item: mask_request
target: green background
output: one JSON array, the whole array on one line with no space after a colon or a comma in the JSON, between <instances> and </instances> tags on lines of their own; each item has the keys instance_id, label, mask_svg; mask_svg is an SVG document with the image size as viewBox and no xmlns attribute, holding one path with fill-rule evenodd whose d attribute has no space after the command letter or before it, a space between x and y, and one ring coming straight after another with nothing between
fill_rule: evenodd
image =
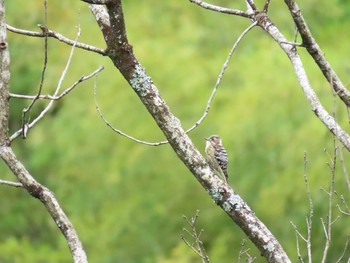
<instances>
[{"instance_id":1,"label":"green background","mask_svg":"<svg viewBox=\"0 0 350 263\"><path fill-rule=\"evenodd\" d=\"M30 131L26 140L19 138L12 143L15 151L36 179L52 190L75 227L82 241L90 262L158 262L163 263L201 261L180 239L183 227L187 226L181 215L192 217L199 208L198 229L205 229L202 237L211 262L237 262L242 240L246 238L242 231L217 207L173 152L169 145L154 147L138 144L116 134L103 123L95 109L93 94L94 78L80 85L63 99L56 103L48 115ZM214 100L209 115L197 129L189 134L196 146L204 152L204 138L212 134L221 134L230 159L229 168L230 184L239 193L282 244L293 262L297 262L295 233L289 221L293 221L306 236L305 216L310 212L304 182L304 153L307 152L307 171L314 208L312 236L313 261L318 263L322 256L325 239L320 218L326 219L328 208L328 196L321 188L328 189L331 173L328 165L331 161L333 150L333 136L314 115L300 88L288 59L268 35L259 28L255 28L242 41L234 54ZM129 40L137 57L150 75L174 114L179 117L184 128L192 126L202 114L228 52L239 35L251 22L247 19L211 12L186 1L130 0L123 4ZM28 195L26 190L0 186L0 262L71 262L71 256L64 239L41 203ZM63 89L69 86L83 75L88 75L102 64L106 68L97 77L97 99L104 115L112 125L135 137L149 141L163 141L163 136L133 91L107 58L76 48L69 71L63 83ZM349 49L350 4L346 1L323 1L309 0L300 2L301 10L324 53L344 83L348 85L350 72ZM44 40L17 35L8 32L11 56L11 92L34 95L37 91L43 66ZM48 27L72 39L76 37L79 23L82 33L79 41L104 48L103 38L87 4L77 1L50 0L48 4ZM9 25L39 32L37 24L44 24L44 5L42 1L6 0L6 17ZM305 50L299 48L312 85L329 112L337 107L337 119L349 132L347 110L333 95L328 84ZM43 94L53 93L69 56L70 47L53 39L49 39L49 56ZM343 215L333 226L332 242L327 262L335 262L342 254L350 229L349 218ZM289 12L282 1L271 1L269 16L287 38L293 40L294 28ZM11 134L21 127L21 112L30 102L11 98ZM338 158L335 181L336 191L349 201L349 194ZM211 2L227 7L245 9L244 1L219 1ZM36 103L29 116L31 120L43 109L47 102ZM16 180L2 162L0 172L2 179ZM264 262L257 249L248 241L249 253L257 258L255 262ZM305 244L300 240L302 256L306 255ZM350 156L343 150L346 164ZM334 218L341 214L334 207ZM345 253L345 259L350 256L349 248ZM335 198L334 204L341 204L339 198ZM256 1L257 6L262 6L263 1Z\"/></svg>"}]
</instances>

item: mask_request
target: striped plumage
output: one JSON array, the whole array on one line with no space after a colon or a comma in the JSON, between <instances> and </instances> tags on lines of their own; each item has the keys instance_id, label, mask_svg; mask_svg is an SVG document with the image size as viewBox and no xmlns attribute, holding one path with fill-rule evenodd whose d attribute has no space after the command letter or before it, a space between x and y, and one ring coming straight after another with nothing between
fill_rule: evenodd
<instances>
[{"instance_id":1,"label":"striped plumage","mask_svg":"<svg viewBox=\"0 0 350 263\"><path fill-rule=\"evenodd\" d=\"M213 135L208 138L204 139L206 140L206 145L205 149L207 157L207 160L212 170L213 170L227 182L228 182L228 175L227 171L228 159L227 153L223 145L222 146L222 141L220 137L217 135Z\"/></svg>"}]
</instances>

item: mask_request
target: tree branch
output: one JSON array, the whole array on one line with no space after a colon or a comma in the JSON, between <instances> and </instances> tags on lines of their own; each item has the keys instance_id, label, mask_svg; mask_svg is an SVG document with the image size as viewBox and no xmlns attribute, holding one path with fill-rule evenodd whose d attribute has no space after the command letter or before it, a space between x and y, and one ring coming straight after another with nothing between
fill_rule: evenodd
<instances>
[{"instance_id":1,"label":"tree branch","mask_svg":"<svg viewBox=\"0 0 350 263\"><path fill-rule=\"evenodd\" d=\"M199 0L188 0L192 3L197 4L197 5L206 9L222 13L227 14L240 16L250 18L253 14L253 13L235 9L231 9L215 5L207 3L203 1Z\"/></svg>"},{"instance_id":2,"label":"tree branch","mask_svg":"<svg viewBox=\"0 0 350 263\"><path fill-rule=\"evenodd\" d=\"M100 27L107 45L108 54L111 60L131 86L154 119L166 137L173 149L180 159L194 175L211 197L246 234L258 248L263 256L270 262L291 262L279 243L263 223L259 220L247 204L224 182L215 175L211 170L203 157L183 129L179 120L171 112L169 108L143 67L133 54L132 48L127 39L121 0L116 0L106 6L108 14L102 6L90 6Z\"/></svg>"},{"instance_id":3,"label":"tree branch","mask_svg":"<svg viewBox=\"0 0 350 263\"><path fill-rule=\"evenodd\" d=\"M0 179L0 184L2 185L6 185L16 187L23 187L23 185L21 183L9 181Z\"/></svg>"},{"instance_id":4,"label":"tree branch","mask_svg":"<svg viewBox=\"0 0 350 263\"><path fill-rule=\"evenodd\" d=\"M300 57L295 47L288 44L286 44L287 40L274 24L271 21L265 13L258 13L255 18L259 26L261 27L278 43L282 49L286 54L290 60L295 72L300 85L310 105L312 110L316 115L324 124L336 137L344 146L350 152L350 137L341 127L336 121L333 116L328 113L322 105L316 94L311 86Z\"/></svg>"},{"instance_id":5,"label":"tree branch","mask_svg":"<svg viewBox=\"0 0 350 263\"><path fill-rule=\"evenodd\" d=\"M80 77L75 83L63 91L60 95L56 96L50 95L49 94L43 95L39 95L38 98L39 99L58 100L69 94L73 89L81 83L89 79L98 74L98 73L104 69L103 65L102 67L101 65L100 67L90 74L89 75ZM35 95L30 95L18 94L10 93L10 97L12 98L23 99L33 99L37 96Z\"/></svg>"},{"instance_id":6,"label":"tree branch","mask_svg":"<svg viewBox=\"0 0 350 263\"><path fill-rule=\"evenodd\" d=\"M25 138L29 129L30 129L38 122L42 119L51 108L55 100L53 99L52 99L36 118L31 122L29 123L24 123L22 124L22 128L15 132L10 138L11 141L15 139L19 136L21 135ZM75 45L73 45L68 59L65 68L62 73L59 81L55 91L52 97L54 98L57 97L62 85L63 81L65 78L73 56L75 48ZM100 68L88 76L86 77L82 77L70 88L64 91L59 97L61 96L61 97L65 95L70 92L73 88L84 80L90 78L97 73L103 69L101 68ZM76 43L80 35L80 30L77 35L76 41Z\"/></svg>"},{"instance_id":7,"label":"tree branch","mask_svg":"<svg viewBox=\"0 0 350 263\"><path fill-rule=\"evenodd\" d=\"M34 197L40 200L45 206L47 210L64 236L66 240L74 260L74 262L79 263L83 263L87 262L86 255L78 236L72 224L60 206L56 198L52 192L47 188L42 185L36 181L28 171L18 159L15 154L10 147L2 146L4 147L0 147L0 156L26 190Z\"/></svg>"},{"instance_id":8,"label":"tree branch","mask_svg":"<svg viewBox=\"0 0 350 263\"><path fill-rule=\"evenodd\" d=\"M231 58L238 45L243 38L252 28L256 26L256 23L254 23L244 30L235 42L232 47L223 65L218 77L217 81L209 98L204 112L200 118L188 129L186 131L187 134L197 128L207 116L216 93L222 80ZM158 146L163 145L168 143L168 141L151 142L138 139L116 128L110 123L108 121L104 116L98 104L97 99L96 92L97 94L97 87L95 83L94 90L94 100L96 109L99 115L105 124L115 132L120 135L125 137L135 142L150 146Z\"/></svg>"},{"instance_id":9,"label":"tree branch","mask_svg":"<svg viewBox=\"0 0 350 263\"><path fill-rule=\"evenodd\" d=\"M9 111L9 96L10 74L10 56L8 46L6 31L5 15L5 11L4 0L0 0L0 146L6 146L10 144L8 137L8 133L9 129L8 125Z\"/></svg>"},{"instance_id":10,"label":"tree branch","mask_svg":"<svg viewBox=\"0 0 350 263\"><path fill-rule=\"evenodd\" d=\"M40 25L39 26L42 30L42 32L37 32L20 29L14 27L9 25L7 25L7 29L12 32L15 33L28 36L35 37L40 37L40 38L48 36L56 39L71 46L73 46L75 42L75 41L64 36ZM103 49L97 48L97 47L78 42L74 45L78 48L94 52L100 54L104 56L106 55L106 51Z\"/></svg>"},{"instance_id":11,"label":"tree branch","mask_svg":"<svg viewBox=\"0 0 350 263\"><path fill-rule=\"evenodd\" d=\"M345 85L341 81L333 69L330 64L326 59L324 54L319 46L313 37L305 21L297 4L295 0L285 0L294 21L303 40L303 44L308 52L313 58L316 63L322 72L324 76L330 84L334 91L341 99L347 107L350 107L350 91L346 89Z\"/></svg>"},{"instance_id":12,"label":"tree branch","mask_svg":"<svg viewBox=\"0 0 350 263\"><path fill-rule=\"evenodd\" d=\"M83 263L87 262L86 255L81 243L73 226L60 206L53 193L48 189L37 182L18 159L10 146L10 141L8 137L9 109L9 83L10 79L9 66L9 53L6 32L5 9L4 0L0 0L0 81L0 157L10 169L17 179L32 196L39 199L45 206L47 210L64 236L66 240L73 257L75 263Z\"/></svg>"}]
</instances>

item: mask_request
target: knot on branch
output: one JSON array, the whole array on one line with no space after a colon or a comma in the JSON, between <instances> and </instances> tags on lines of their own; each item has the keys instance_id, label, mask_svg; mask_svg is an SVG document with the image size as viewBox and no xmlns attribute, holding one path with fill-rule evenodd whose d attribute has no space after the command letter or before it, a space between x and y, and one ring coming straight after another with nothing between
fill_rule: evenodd
<instances>
[{"instance_id":1,"label":"knot on branch","mask_svg":"<svg viewBox=\"0 0 350 263\"><path fill-rule=\"evenodd\" d=\"M7 47L7 43L5 42L1 42L0 45L0 49L2 50L6 48Z\"/></svg>"}]
</instances>

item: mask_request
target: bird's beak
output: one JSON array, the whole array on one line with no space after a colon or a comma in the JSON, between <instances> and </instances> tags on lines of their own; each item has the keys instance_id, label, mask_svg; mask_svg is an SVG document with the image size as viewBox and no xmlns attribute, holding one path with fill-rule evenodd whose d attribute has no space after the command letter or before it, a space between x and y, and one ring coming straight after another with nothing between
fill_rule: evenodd
<instances>
[{"instance_id":1,"label":"bird's beak","mask_svg":"<svg viewBox=\"0 0 350 263\"><path fill-rule=\"evenodd\" d=\"M209 139L207 138L203 138L206 140L204 141L209 141Z\"/></svg>"}]
</instances>

